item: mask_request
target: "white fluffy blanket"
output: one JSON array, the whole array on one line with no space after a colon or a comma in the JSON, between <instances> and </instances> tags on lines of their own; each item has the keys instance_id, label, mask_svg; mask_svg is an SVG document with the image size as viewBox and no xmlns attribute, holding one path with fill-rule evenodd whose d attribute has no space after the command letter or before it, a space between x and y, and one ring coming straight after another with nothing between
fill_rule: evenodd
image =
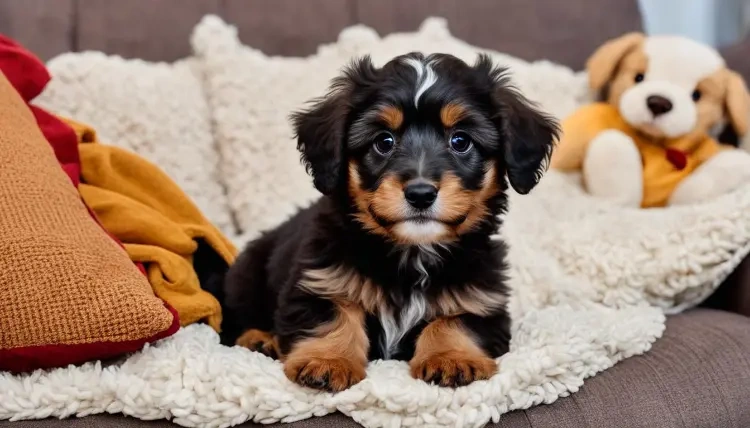
<instances>
[{"instance_id":1,"label":"white fluffy blanket","mask_svg":"<svg viewBox=\"0 0 750 428\"><path fill-rule=\"evenodd\" d=\"M578 390L585 379L630 356L644 353L664 330L664 316L659 307L676 310L696 304L712 290L748 252L750 239L750 187L700 206L643 211L622 211L590 198L581 191L576 177L551 172L531 196L512 195L512 207L503 231L511 247L513 294L510 307L514 322L511 352L499 359L500 371L493 378L456 389L439 388L410 378L405 362L381 361L370 363L367 379L348 390L334 395L305 389L285 379L280 363L244 349L219 346L217 335L207 326L193 325L109 368L95 363L23 376L0 375L0 419L82 416L102 412L118 412L144 419L168 418L183 426L217 427L234 425L251 419L259 422L290 421L341 411L367 427L479 427L509 411L551 402Z\"/></svg>"},{"instance_id":2,"label":"white fluffy blanket","mask_svg":"<svg viewBox=\"0 0 750 428\"><path fill-rule=\"evenodd\" d=\"M283 376L280 363L245 349L220 346L217 335L206 326L193 325L121 362L105 367L96 363L18 376L0 373L0 419L82 416L100 412L121 413L144 419L168 418L183 426L215 427L236 425L248 420L261 422L290 421L341 411L367 427L427 426L432 427L477 427L499 419L504 412L552 402L577 391L586 379L628 357L646 352L663 331L666 311L679 311L701 302L750 251L750 186L698 206L645 210L623 210L591 198L582 191L577 176L550 172L530 196L511 195L511 209L501 233L510 244L513 333L510 353L498 359L499 373L489 380L456 389L439 388L410 378L406 362L379 361L369 364L367 379L346 391L334 395L298 387Z\"/></svg>"}]
</instances>

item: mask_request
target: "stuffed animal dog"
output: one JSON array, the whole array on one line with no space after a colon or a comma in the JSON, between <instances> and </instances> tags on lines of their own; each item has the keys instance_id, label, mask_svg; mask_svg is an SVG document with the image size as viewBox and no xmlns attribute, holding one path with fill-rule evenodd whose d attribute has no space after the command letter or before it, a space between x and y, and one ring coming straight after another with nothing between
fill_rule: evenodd
<instances>
[{"instance_id":1,"label":"stuffed animal dog","mask_svg":"<svg viewBox=\"0 0 750 428\"><path fill-rule=\"evenodd\" d=\"M628 207L654 207L698 202L732 190L750 179L750 153L720 143L712 137L721 126L731 126L738 137L748 132L750 108L750 94L741 76L726 68L724 60L714 49L689 39L677 36L645 36L640 33L631 33L605 43L588 59L587 66L590 88L601 93L604 101L581 108L563 123L563 135L551 161L551 167L562 170L582 170L584 183L589 193Z\"/></svg>"}]
</instances>

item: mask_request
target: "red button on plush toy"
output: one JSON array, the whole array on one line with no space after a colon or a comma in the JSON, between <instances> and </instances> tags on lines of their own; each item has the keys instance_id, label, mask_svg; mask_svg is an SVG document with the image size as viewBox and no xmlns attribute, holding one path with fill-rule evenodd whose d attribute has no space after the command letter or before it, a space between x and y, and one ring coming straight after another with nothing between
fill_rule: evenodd
<instances>
[{"instance_id":1,"label":"red button on plush toy","mask_svg":"<svg viewBox=\"0 0 750 428\"><path fill-rule=\"evenodd\" d=\"M683 152L679 150L671 148L666 148L666 155L668 161L678 170L682 170L686 167L687 163L687 155Z\"/></svg>"}]
</instances>

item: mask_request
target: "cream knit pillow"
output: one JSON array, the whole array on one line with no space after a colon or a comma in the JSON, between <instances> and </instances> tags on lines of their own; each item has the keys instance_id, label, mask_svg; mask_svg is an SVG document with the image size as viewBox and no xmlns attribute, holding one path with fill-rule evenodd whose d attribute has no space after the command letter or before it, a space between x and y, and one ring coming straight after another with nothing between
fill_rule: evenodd
<instances>
[{"instance_id":1,"label":"cream knit pillow","mask_svg":"<svg viewBox=\"0 0 750 428\"><path fill-rule=\"evenodd\" d=\"M230 207L234 212L241 230L249 237L275 225L318 196L300 163L288 117L291 112L304 107L307 100L324 94L329 82L352 57L370 54L376 65L381 65L396 55L412 51L451 53L472 63L480 50L451 36L443 19L433 18L426 20L417 32L390 35L381 39L372 29L357 25L344 30L336 43L321 46L316 54L305 58L270 57L257 50L242 45L238 39L236 29L214 16L207 16L196 27L192 39L193 49L204 65L208 101L213 115L215 136L222 159L222 168L227 186ZM558 116L568 115L588 96L585 75L548 62L529 63L497 52L488 52L495 61L512 69L514 80L527 96L542 103L548 111Z\"/></svg>"},{"instance_id":2,"label":"cream knit pillow","mask_svg":"<svg viewBox=\"0 0 750 428\"><path fill-rule=\"evenodd\" d=\"M225 233L231 235L236 233L231 217L219 172L219 159L212 133L209 107L204 96L201 71L195 59L182 60L172 64L129 60L96 52L63 54L51 60L47 66L53 78L35 102L54 113L87 123L96 129L103 142L134 151L158 165L190 196L206 217Z\"/></svg>"}]
</instances>

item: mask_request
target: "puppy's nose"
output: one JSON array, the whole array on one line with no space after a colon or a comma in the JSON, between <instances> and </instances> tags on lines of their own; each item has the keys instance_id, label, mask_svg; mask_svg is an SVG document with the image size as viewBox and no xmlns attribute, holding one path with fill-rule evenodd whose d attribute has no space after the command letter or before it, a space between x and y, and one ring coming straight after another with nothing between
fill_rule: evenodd
<instances>
[{"instance_id":1,"label":"puppy's nose","mask_svg":"<svg viewBox=\"0 0 750 428\"><path fill-rule=\"evenodd\" d=\"M648 109L652 112L654 116L658 116L666 113L670 111L673 106L670 100L664 97L656 95L653 95L648 97L646 101Z\"/></svg>"},{"instance_id":2,"label":"puppy's nose","mask_svg":"<svg viewBox=\"0 0 750 428\"><path fill-rule=\"evenodd\" d=\"M425 209L431 206L436 199L438 194L438 190L434 185L427 183L415 183L413 184L408 184L404 191L405 198L410 205L418 209Z\"/></svg>"}]
</instances>

